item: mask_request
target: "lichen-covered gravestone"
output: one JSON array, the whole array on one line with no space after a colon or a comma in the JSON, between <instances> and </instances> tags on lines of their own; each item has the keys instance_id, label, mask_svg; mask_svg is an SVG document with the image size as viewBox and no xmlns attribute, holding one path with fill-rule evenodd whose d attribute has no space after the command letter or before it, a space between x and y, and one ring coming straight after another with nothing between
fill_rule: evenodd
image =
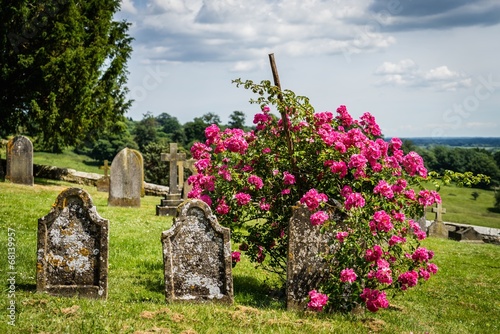
<instances>
[{"instance_id":1,"label":"lichen-covered gravestone","mask_svg":"<svg viewBox=\"0 0 500 334\"><path fill-rule=\"evenodd\" d=\"M37 291L50 293L54 295L71 296L77 295L83 297L107 299L108 259L108 229L109 221L99 216L90 196L85 190L78 188L70 188L61 192L48 215L38 219Z\"/></svg>"},{"instance_id":2,"label":"lichen-covered gravestone","mask_svg":"<svg viewBox=\"0 0 500 334\"><path fill-rule=\"evenodd\" d=\"M311 211L304 205L298 205L293 208L293 214L289 224L289 239L287 259L287 280L286 284L287 310L304 310L307 306L308 292L317 288L328 278L329 272L329 267L321 255L332 254L334 251L334 247L328 245L328 241L332 239L333 235L329 232L321 233L321 226L313 226L310 221ZM335 221L339 221L340 217L336 217Z\"/></svg>"},{"instance_id":3,"label":"lichen-covered gravestone","mask_svg":"<svg viewBox=\"0 0 500 334\"><path fill-rule=\"evenodd\" d=\"M142 155L138 151L124 147L114 158L111 165L108 205L111 206L136 207L140 207L141 202L140 199L144 194L144 181L143 160Z\"/></svg>"},{"instance_id":4,"label":"lichen-covered gravestone","mask_svg":"<svg viewBox=\"0 0 500 334\"><path fill-rule=\"evenodd\" d=\"M33 146L31 141L27 137L21 136L17 136L8 141L7 147L6 179L13 183L34 186L33 165Z\"/></svg>"},{"instance_id":5,"label":"lichen-covered gravestone","mask_svg":"<svg viewBox=\"0 0 500 334\"><path fill-rule=\"evenodd\" d=\"M169 230L162 233L161 241L163 246L165 284L165 294L167 302L176 301L215 301L229 303L233 303L233 290L230 230L219 225L209 206L201 200L194 199L186 201L179 206L177 216L172 226Z\"/></svg>"}]
</instances>

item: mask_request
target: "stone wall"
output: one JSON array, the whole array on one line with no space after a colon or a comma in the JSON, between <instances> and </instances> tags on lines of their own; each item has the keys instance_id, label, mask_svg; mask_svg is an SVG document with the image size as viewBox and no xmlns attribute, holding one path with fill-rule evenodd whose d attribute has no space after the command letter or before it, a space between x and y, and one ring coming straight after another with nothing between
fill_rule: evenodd
<instances>
[{"instance_id":1,"label":"stone wall","mask_svg":"<svg viewBox=\"0 0 500 334\"><path fill-rule=\"evenodd\" d=\"M96 186L96 183L103 175L96 173L90 173L80 172L73 169L63 168L52 166L34 164L33 169L34 177L56 180L60 180L81 185ZM145 194L151 196L163 196L168 194L168 187L160 185L145 183ZM5 177L6 161L5 159L0 159L0 178L2 181Z\"/></svg>"}]
</instances>

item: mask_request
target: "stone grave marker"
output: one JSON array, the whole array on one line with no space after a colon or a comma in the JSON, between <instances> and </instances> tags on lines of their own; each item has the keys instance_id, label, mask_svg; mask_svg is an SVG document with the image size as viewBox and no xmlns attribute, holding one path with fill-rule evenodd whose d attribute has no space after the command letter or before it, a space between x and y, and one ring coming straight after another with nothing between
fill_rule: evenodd
<instances>
[{"instance_id":1,"label":"stone grave marker","mask_svg":"<svg viewBox=\"0 0 500 334\"><path fill-rule=\"evenodd\" d=\"M320 233L321 226L313 226L310 222L311 211L304 205L299 204L293 208L293 214L289 224L289 241L287 259L287 277L286 286L287 310L305 310L307 306L308 292L316 288L329 277L329 267L320 254L331 254L335 251L333 247L328 245L328 241L334 237L331 232ZM342 217L336 217L335 221L341 221Z\"/></svg>"},{"instance_id":2,"label":"stone grave marker","mask_svg":"<svg viewBox=\"0 0 500 334\"><path fill-rule=\"evenodd\" d=\"M434 222L429 226L428 231L428 235L431 236L442 238L447 238L449 237L449 233L448 229L444 223L443 220L443 214L445 214L447 209L443 208L441 203L437 203L436 207L432 207L432 212L436 213L436 217Z\"/></svg>"},{"instance_id":3,"label":"stone grave marker","mask_svg":"<svg viewBox=\"0 0 500 334\"><path fill-rule=\"evenodd\" d=\"M36 271L37 291L64 296L77 296L100 299L107 299L108 261L108 232L109 221L99 216L90 196L85 190L78 188L68 188L59 194L54 205L48 214L38 220L37 267Z\"/></svg>"},{"instance_id":4,"label":"stone grave marker","mask_svg":"<svg viewBox=\"0 0 500 334\"><path fill-rule=\"evenodd\" d=\"M417 220L417 222L419 226L421 231L423 231L427 233L428 228L427 226L427 222L425 214L425 209L424 211L424 215Z\"/></svg>"},{"instance_id":5,"label":"stone grave marker","mask_svg":"<svg viewBox=\"0 0 500 334\"><path fill-rule=\"evenodd\" d=\"M107 172L111 169L110 168L108 160L104 160L104 165L99 167L99 169L103 169L104 171L104 176L97 180L96 183L97 191L102 192L109 192L109 188L110 178Z\"/></svg>"},{"instance_id":6,"label":"stone grave marker","mask_svg":"<svg viewBox=\"0 0 500 334\"><path fill-rule=\"evenodd\" d=\"M21 136L16 136L7 143L6 173L5 178L13 183L34 186L33 165L33 146L31 141L27 137Z\"/></svg>"},{"instance_id":7,"label":"stone grave marker","mask_svg":"<svg viewBox=\"0 0 500 334\"><path fill-rule=\"evenodd\" d=\"M169 193L161 200L161 204L156 206L156 215L165 215L176 216L177 208L182 202L180 188L182 187L182 183L179 188L178 171L179 162L183 162L186 158L186 154L177 152L177 143L170 143L170 153L161 153L161 161L169 161ZM183 166L181 163L181 169ZM183 169L182 174L183 176Z\"/></svg>"},{"instance_id":8,"label":"stone grave marker","mask_svg":"<svg viewBox=\"0 0 500 334\"><path fill-rule=\"evenodd\" d=\"M111 170L109 191L108 206L140 207L140 197L144 196L144 181L143 160L142 155L138 151L124 147L114 158L111 165Z\"/></svg>"},{"instance_id":9,"label":"stone grave marker","mask_svg":"<svg viewBox=\"0 0 500 334\"><path fill-rule=\"evenodd\" d=\"M197 161L194 159L190 159L185 161L184 162L184 168L188 169L191 173L193 175L199 174L194 164ZM183 190L183 199L186 200L188 199L188 195L191 190L192 190L193 186L189 184L187 180L184 181Z\"/></svg>"},{"instance_id":10,"label":"stone grave marker","mask_svg":"<svg viewBox=\"0 0 500 334\"><path fill-rule=\"evenodd\" d=\"M196 199L184 201L179 207L176 219L170 229L162 233L161 240L163 248L165 287L166 302L179 301L193 301L197 302L212 301L228 303L233 303L233 290L230 230L219 225L209 206L203 201Z\"/></svg>"}]
</instances>

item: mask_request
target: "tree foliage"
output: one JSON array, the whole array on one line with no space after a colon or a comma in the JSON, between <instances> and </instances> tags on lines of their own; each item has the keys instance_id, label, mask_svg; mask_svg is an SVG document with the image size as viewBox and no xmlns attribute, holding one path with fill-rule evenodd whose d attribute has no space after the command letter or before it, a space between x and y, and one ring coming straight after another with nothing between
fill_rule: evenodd
<instances>
[{"instance_id":1,"label":"tree foliage","mask_svg":"<svg viewBox=\"0 0 500 334\"><path fill-rule=\"evenodd\" d=\"M240 111L233 111L233 112L229 117L230 120L228 124L228 127L233 128L237 128L245 130L245 116L244 112Z\"/></svg>"},{"instance_id":2,"label":"tree foliage","mask_svg":"<svg viewBox=\"0 0 500 334\"><path fill-rule=\"evenodd\" d=\"M4 136L21 133L33 136L47 149L58 152L68 145L73 145L85 138L96 138L114 122L122 120L131 103L126 98L126 63L131 53L131 38L127 33L129 23L113 21L113 15L120 7L120 0L61 1L6 1L0 0L0 19L2 23L0 30L0 83L3 92L0 97L0 134Z\"/></svg>"}]
</instances>

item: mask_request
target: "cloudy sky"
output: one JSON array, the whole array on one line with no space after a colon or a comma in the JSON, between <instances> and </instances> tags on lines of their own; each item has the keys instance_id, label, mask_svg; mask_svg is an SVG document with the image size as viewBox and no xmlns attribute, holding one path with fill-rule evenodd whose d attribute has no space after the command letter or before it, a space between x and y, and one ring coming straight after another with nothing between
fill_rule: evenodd
<instances>
[{"instance_id":1,"label":"cloudy sky","mask_svg":"<svg viewBox=\"0 0 500 334\"><path fill-rule=\"evenodd\" d=\"M121 10L115 17L120 20L124 19L132 24L129 33L134 39L134 51L128 65L130 97L135 100L128 116L139 121L147 111L156 116L164 112L176 117L182 124L209 112L218 114L225 125L234 110L245 111L247 124L251 125L257 106L249 103L252 93L231 83L232 79L273 80L268 55L274 52L282 87L309 98L316 111L334 111L343 103L355 118L368 111L375 116L385 136L412 137L500 136L500 1L493 0L197 0L123 0Z\"/></svg>"}]
</instances>

